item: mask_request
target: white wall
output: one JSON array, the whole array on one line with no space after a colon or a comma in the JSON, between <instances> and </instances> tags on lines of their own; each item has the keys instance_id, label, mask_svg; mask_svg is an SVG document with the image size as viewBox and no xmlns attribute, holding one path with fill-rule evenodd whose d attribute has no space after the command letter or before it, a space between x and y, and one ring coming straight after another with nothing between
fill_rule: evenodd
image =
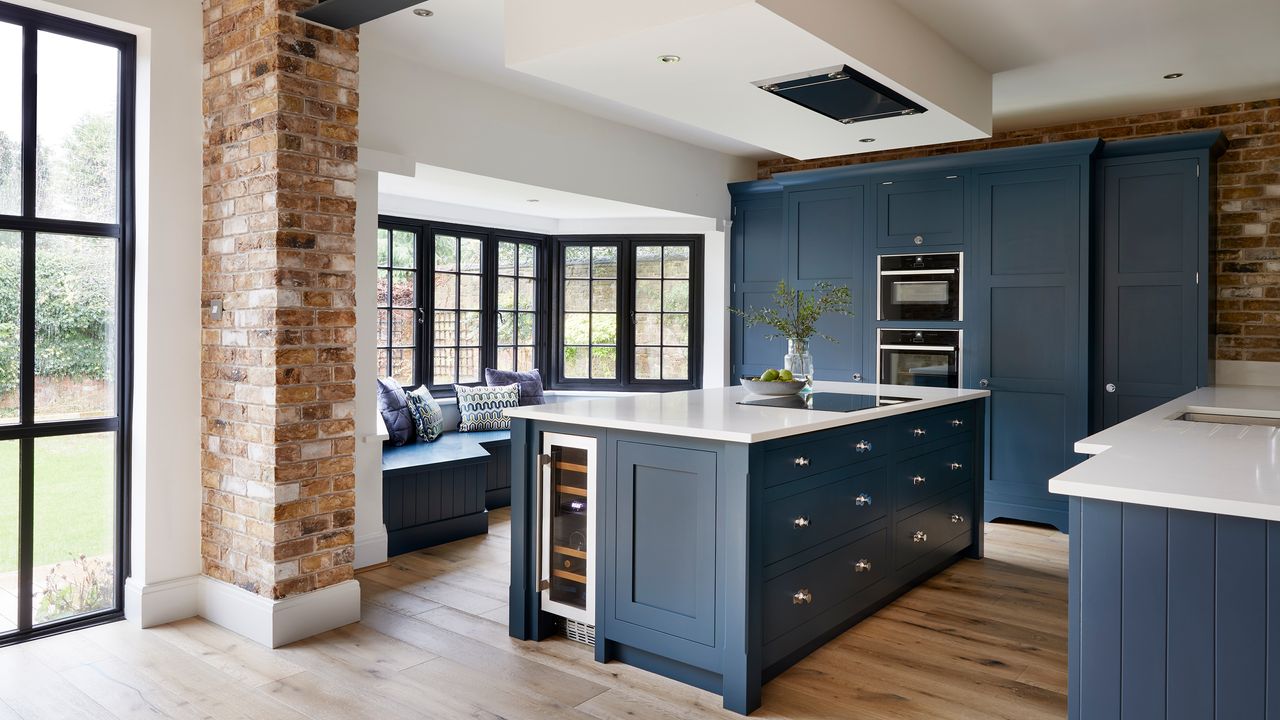
<instances>
[{"instance_id":1,"label":"white wall","mask_svg":"<svg viewBox=\"0 0 1280 720\"><path fill-rule=\"evenodd\" d=\"M135 359L131 523L131 572L126 593L126 612L132 620L150 624L195 614L195 575L199 575L200 449L200 336L202 137L202 5L194 0L63 0L58 4L33 0L15 0L19 4L123 30L138 35L137 200L137 252L135 308Z\"/></svg>"},{"instance_id":2,"label":"white wall","mask_svg":"<svg viewBox=\"0 0 1280 720\"><path fill-rule=\"evenodd\" d=\"M376 246L378 205L378 172L366 168L366 161L360 170L356 187L357 214L356 219L356 322L357 336L354 366L356 378L356 428L355 463L356 485L355 566L359 568L382 563L387 560L387 534L382 511L381 443L376 396L377 361L376 354Z\"/></svg>"}]
</instances>

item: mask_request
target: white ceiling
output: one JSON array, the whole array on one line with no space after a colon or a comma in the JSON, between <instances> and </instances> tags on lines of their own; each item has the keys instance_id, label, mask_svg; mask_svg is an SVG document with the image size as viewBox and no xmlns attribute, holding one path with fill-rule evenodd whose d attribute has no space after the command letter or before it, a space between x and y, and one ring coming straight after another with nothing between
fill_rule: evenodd
<instances>
[{"instance_id":1,"label":"white ceiling","mask_svg":"<svg viewBox=\"0 0 1280 720\"><path fill-rule=\"evenodd\" d=\"M897 0L898 4L993 77L992 113L995 129L1012 129L1198 105L1232 102L1280 96L1280 0L1260 0ZM421 5L435 11L435 17L419 19L406 10L363 27L362 45L372 45L420 63L729 154L758 158L773 155L758 144L733 139L683 118L677 119L507 68L504 49L504 0L429 0ZM763 54L770 51L769 38L753 39ZM1183 72L1180 80L1162 80L1161 74ZM889 0L838 0L853 3L885 3ZM762 0L783 5L787 0ZM688 56L687 49L670 50ZM859 150L881 149L876 144Z\"/></svg>"}]
</instances>

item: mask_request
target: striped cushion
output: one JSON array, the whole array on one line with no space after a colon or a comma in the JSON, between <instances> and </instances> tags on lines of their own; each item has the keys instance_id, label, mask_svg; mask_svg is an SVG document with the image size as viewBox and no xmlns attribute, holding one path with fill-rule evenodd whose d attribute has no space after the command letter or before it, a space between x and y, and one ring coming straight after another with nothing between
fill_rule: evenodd
<instances>
[{"instance_id":1,"label":"striped cushion","mask_svg":"<svg viewBox=\"0 0 1280 720\"><path fill-rule=\"evenodd\" d=\"M454 385L460 417L459 432L501 430L510 430L510 420L506 415L505 410L518 407L519 403L519 383L502 386L482 386L474 387Z\"/></svg>"}]
</instances>

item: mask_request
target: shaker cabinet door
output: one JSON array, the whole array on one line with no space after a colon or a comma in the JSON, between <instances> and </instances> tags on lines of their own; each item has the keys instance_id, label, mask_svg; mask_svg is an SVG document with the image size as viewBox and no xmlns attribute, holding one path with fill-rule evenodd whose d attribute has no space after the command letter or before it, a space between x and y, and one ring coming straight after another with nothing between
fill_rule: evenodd
<instances>
[{"instance_id":1,"label":"shaker cabinet door","mask_svg":"<svg viewBox=\"0 0 1280 720\"><path fill-rule=\"evenodd\" d=\"M960 245L965 242L965 176L957 174L949 174L944 176L902 180L886 180L877 185L877 245L882 248L904 248Z\"/></svg>"},{"instance_id":2,"label":"shaker cabinet door","mask_svg":"<svg viewBox=\"0 0 1280 720\"><path fill-rule=\"evenodd\" d=\"M732 306L743 309L767 306L778 282L788 278L788 259L789 255L782 190L775 194L738 200L734 204L734 220L731 231L732 279ZM736 384L739 377L744 375L757 376L766 369L779 367L786 352L786 341L766 339L769 328L746 326L742 319L735 315L730 317L731 333L731 383Z\"/></svg>"}]
</instances>

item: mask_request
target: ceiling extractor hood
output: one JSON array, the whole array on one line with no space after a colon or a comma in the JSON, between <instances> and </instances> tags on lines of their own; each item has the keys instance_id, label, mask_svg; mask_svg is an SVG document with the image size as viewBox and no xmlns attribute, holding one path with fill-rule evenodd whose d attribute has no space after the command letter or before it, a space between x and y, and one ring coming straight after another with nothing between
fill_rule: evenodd
<instances>
[{"instance_id":1,"label":"ceiling extractor hood","mask_svg":"<svg viewBox=\"0 0 1280 720\"><path fill-rule=\"evenodd\" d=\"M845 124L926 112L927 108L896 91L846 65L842 65L755 82L756 87Z\"/></svg>"}]
</instances>

